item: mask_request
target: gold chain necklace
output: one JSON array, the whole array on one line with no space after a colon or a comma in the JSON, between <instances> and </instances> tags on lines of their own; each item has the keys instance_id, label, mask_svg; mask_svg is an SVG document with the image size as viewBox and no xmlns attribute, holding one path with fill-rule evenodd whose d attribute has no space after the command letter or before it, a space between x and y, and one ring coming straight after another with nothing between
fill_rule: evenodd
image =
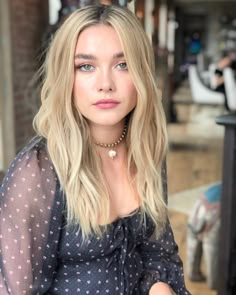
<instances>
[{"instance_id":1,"label":"gold chain necklace","mask_svg":"<svg viewBox=\"0 0 236 295\"><path fill-rule=\"evenodd\" d=\"M115 147L122 142L125 137L127 129L127 125L125 125L122 133L119 139L113 143L107 144L105 143L95 142L96 145L104 148L109 148L108 155L110 158L114 159L117 155L117 151L113 149Z\"/></svg>"}]
</instances>

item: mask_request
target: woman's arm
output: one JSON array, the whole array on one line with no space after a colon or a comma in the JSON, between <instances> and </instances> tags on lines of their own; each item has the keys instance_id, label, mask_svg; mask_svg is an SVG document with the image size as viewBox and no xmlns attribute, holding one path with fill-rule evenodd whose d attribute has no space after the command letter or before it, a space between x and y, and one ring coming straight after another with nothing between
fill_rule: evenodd
<instances>
[{"instance_id":1,"label":"woman's arm","mask_svg":"<svg viewBox=\"0 0 236 295\"><path fill-rule=\"evenodd\" d=\"M56 200L56 185L55 174L50 163L45 151L37 149L37 145L26 149L18 155L10 167L6 175L0 188L0 294L5 295L9 294L14 295L19 295L44 294L50 286L52 278L56 265L56 255L60 229L60 201Z\"/></svg>"},{"instance_id":2,"label":"woman's arm","mask_svg":"<svg viewBox=\"0 0 236 295\"><path fill-rule=\"evenodd\" d=\"M163 233L158 237L157 237L154 231L154 225L149 237L144 241L140 247L140 254L142 257L143 265L144 269L142 279L140 283L141 288L146 292L147 289L150 293L150 295L161 295L160 291L166 292L162 295L169 295L172 290L178 295L191 295L188 291L185 286L183 271L183 265L181 260L178 254L178 248L175 242L172 230L168 221Z\"/></svg>"}]
</instances>

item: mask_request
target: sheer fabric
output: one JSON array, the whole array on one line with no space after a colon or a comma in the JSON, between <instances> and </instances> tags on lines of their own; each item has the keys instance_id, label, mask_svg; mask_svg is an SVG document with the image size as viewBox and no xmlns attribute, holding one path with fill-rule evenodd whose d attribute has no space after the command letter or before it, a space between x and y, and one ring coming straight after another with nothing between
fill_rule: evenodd
<instances>
[{"instance_id":1,"label":"sheer fabric","mask_svg":"<svg viewBox=\"0 0 236 295\"><path fill-rule=\"evenodd\" d=\"M79 228L66 226L65 213L65 203L58 179L48 155L45 139L36 137L19 153L7 172L0 189L0 295L23 295L39 295L46 294L54 295L77 294L148 295L150 288L155 282L162 281L168 283L178 295L184 295L190 294L186 289L184 284L182 263L178 255L178 250L169 224L164 234L160 239L154 238L154 226L150 219L146 216L145 225L141 223L141 213L138 209L133 215L122 218L110 224L106 232L102 238L92 236L84 243Z\"/></svg>"}]
</instances>

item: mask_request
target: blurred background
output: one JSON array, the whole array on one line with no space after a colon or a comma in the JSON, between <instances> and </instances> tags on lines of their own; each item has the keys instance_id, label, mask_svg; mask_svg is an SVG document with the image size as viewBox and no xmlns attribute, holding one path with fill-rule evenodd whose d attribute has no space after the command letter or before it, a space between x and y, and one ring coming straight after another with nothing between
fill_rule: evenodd
<instances>
[{"instance_id":1,"label":"blurred background","mask_svg":"<svg viewBox=\"0 0 236 295\"><path fill-rule=\"evenodd\" d=\"M134 1L118 0L114 1L44 0L0 0L0 169L0 180L15 155L34 134L32 127L32 120L40 104L39 83L36 73L43 61L48 43L56 30L68 15L79 7L94 3L115 4L127 7L135 12L152 42L156 61L156 77L166 114L169 137L169 149L167 157L167 169L168 203L170 210L170 219L184 264L188 264L187 255L188 221L195 203L204 195L207 189L216 183L222 183L225 169L231 184L225 183L230 192L230 197L235 191L235 127L236 93L235 75L236 39L236 0L138 0ZM201 250L198 266L201 268L200 277L196 277L186 274L186 284L193 295L235 294L236 269L235 262L235 239L230 227L233 219L229 219L227 229L228 235L224 241L229 248L222 250L218 241L219 229L210 243L215 255L215 260L220 260L221 264L210 269L211 273L221 270L222 274L217 276L217 285L211 285L207 279L210 275L208 264L209 252ZM224 121L224 117L234 121L229 124L232 132L226 148L225 135L228 125ZM235 207L229 203L224 209L225 214ZM229 168L225 154L232 155ZM223 189L224 198L233 199L227 196L227 189ZM200 244L204 242L202 237L205 233L199 236ZM220 123L216 125L217 117Z\"/></svg>"}]
</instances>

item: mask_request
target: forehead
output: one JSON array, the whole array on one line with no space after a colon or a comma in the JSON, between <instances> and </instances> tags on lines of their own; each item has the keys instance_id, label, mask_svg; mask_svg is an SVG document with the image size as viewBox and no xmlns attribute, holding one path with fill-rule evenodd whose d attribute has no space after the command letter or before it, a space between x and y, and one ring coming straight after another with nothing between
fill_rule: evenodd
<instances>
[{"instance_id":1,"label":"forehead","mask_svg":"<svg viewBox=\"0 0 236 295\"><path fill-rule=\"evenodd\" d=\"M118 35L114 28L110 25L98 24L99 25L94 25L84 29L79 35L76 46L75 52L76 54L80 52L81 51L89 51L89 53L95 53L99 51L104 51L105 54L108 51L122 51L122 48L120 40Z\"/></svg>"}]
</instances>

